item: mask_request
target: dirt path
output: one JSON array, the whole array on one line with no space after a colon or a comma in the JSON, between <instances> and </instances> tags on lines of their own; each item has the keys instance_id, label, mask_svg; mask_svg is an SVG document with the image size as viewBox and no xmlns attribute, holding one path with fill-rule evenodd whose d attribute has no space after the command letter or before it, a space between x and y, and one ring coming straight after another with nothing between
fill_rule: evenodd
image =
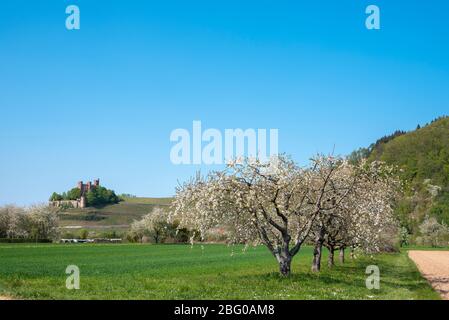
<instances>
[{"instance_id":1,"label":"dirt path","mask_svg":"<svg viewBox=\"0 0 449 320\"><path fill-rule=\"evenodd\" d=\"M449 300L449 251L409 251L409 256L415 263L420 271L423 275L441 295L445 300Z\"/></svg>"},{"instance_id":2,"label":"dirt path","mask_svg":"<svg viewBox=\"0 0 449 320\"><path fill-rule=\"evenodd\" d=\"M11 297L3 296L0 295L0 300L13 300Z\"/></svg>"}]
</instances>

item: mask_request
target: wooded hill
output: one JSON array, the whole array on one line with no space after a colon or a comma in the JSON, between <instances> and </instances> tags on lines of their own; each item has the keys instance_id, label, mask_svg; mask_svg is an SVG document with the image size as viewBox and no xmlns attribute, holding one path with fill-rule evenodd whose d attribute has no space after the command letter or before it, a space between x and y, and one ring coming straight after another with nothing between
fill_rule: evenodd
<instances>
[{"instance_id":1,"label":"wooded hill","mask_svg":"<svg viewBox=\"0 0 449 320\"><path fill-rule=\"evenodd\" d=\"M416 234L419 223L424 219L426 215L435 217L440 222L449 223L449 117L441 117L422 127L418 126L416 130L410 132L398 131L391 135L382 138L368 148L363 148L350 155L350 159L355 161L363 156L371 160L381 160L388 164L397 166L400 170L400 175L406 184L404 197L398 205L397 211L402 225L408 229L410 233Z\"/></svg>"}]
</instances>

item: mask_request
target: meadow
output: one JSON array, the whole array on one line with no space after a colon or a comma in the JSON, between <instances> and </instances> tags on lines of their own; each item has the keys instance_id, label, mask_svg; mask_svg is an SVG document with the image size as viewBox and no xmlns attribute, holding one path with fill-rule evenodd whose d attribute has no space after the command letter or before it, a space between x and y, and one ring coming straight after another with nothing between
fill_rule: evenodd
<instances>
[{"instance_id":1,"label":"meadow","mask_svg":"<svg viewBox=\"0 0 449 320\"><path fill-rule=\"evenodd\" d=\"M110 245L12 244L0 244L0 294L27 299L439 299L439 296L421 276L412 261L408 259L406 252L395 254L384 254L373 257L361 256L354 260L347 258L345 265L338 265L331 271L324 265L321 273L315 274L310 272L312 249L306 246L293 261L292 267L293 275L288 278L280 278L276 261L265 247L252 247L243 252L243 246L207 245L152 245L132 244ZM365 285L366 276L365 271L368 265L379 265L381 274L381 290L368 290ZM68 265L77 265L80 270L80 290L69 290L65 288L66 278L65 270Z\"/></svg>"}]
</instances>

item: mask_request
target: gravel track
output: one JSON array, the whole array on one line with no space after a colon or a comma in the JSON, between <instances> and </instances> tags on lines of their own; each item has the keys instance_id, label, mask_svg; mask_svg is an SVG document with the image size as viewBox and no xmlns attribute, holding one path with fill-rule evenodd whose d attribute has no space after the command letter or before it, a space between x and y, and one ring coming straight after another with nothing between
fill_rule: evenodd
<instances>
[{"instance_id":1,"label":"gravel track","mask_svg":"<svg viewBox=\"0 0 449 320\"><path fill-rule=\"evenodd\" d=\"M449 251L409 251L409 256L415 263L422 274L441 295L444 300L449 300Z\"/></svg>"}]
</instances>

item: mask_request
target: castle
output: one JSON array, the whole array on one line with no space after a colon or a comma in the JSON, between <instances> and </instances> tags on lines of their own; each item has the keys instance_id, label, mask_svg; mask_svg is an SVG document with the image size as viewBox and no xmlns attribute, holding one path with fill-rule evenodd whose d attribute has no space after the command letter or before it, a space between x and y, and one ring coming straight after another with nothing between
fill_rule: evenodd
<instances>
[{"instance_id":1,"label":"castle","mask_svg":"<svg viewBox=\"0 0 449 320\"><path fill-rule=\"evenodd\" d=\"M69 200L51 201L51 205L58 207L69 206L75 208L84 208L88 205L87 204L86 196L89 191L99 186L100 186L100 180L96 179L93 183L89 180L85 185L82 180L77 183L77 187L80 191L80 198L76 200Z\"/></svg>"},{"instance_id":2,"label":"castle","mask_svg":"<svg viewBox=\"0 0 449 320\"><path fill-rule=\"evenodd\" d=\"M77 188L81 191L80 194L80 199L79 199L75 201L79 201L79 203L78 207L80 208L84 208L87 206L86 195L90 190L99 186L100 185L100 181L101 180L97 179L95 180L94 180L93 184L89 181L85 184L83 184L83 181L79 181L77 185Z\"/></svg>"}]
</instances>

